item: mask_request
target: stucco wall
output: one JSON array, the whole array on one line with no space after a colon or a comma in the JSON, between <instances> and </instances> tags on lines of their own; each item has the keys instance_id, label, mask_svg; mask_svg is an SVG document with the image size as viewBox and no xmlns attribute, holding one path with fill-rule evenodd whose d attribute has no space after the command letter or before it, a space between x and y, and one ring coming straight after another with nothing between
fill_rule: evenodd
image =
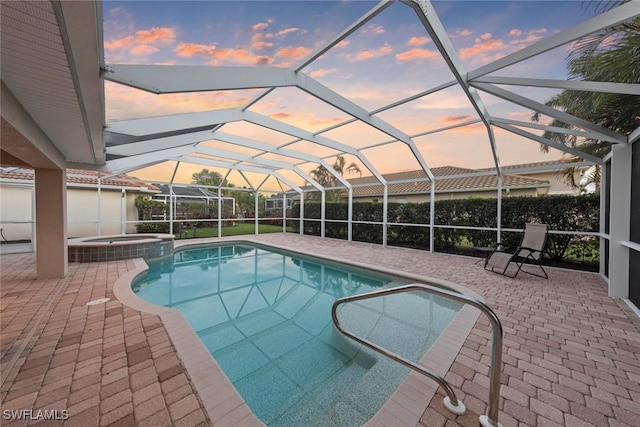
<instances>
[{"instance_id":1,"label":"stucco wall","mask_svg":"<svg viewBox=\"0 0 640 427\"><path fill-rule=\"evenodd\" d=\"M548 181L551 185L548 194L579 194L579 190L573 187L565 181L565 177L562 175L562 171L546 171L548 172L525 173L519 173L519 175ZM582 179L580 170L576 170L574 173L574 178L577 184Z\"/></svg>"},{"instance_id":2,"label":"stucco wall","mask_svg":"<svg viewBox=\"0 0 640 427\"><path fill-rule=\"evenodd\" d=\"M3 240L6 239L10 241L23 240L31 240L33 227L32 221L34 216L33 211L33 187L20 185L2 185L0 188L0 217Z\"/></svg>"},{"instance_id":3,"label":"stucco wall","mask_svg":"<svg viewBox=\"0 0 640 427\"><path fill-rule=\"evenodd\" d=\"M32 240L32 223L16 224L16 221L32 221L33 186L21 184L1 183L0 188L0 217L2 232L7 240ZM82 188L72 187L67 189L67 232L69 238L98 235L98 191L94 188ZM132 222L137 220L137 210L135 206L135 198L138 193L126 192L126 198L122 197L121 189L101 189L101 227L100 234L120 234L122 230L122 221ZM126 223L125 228L125 233L136 233L135 223ZM123 216L123 200L126 201Z\"/></svg>"}]
</instances>

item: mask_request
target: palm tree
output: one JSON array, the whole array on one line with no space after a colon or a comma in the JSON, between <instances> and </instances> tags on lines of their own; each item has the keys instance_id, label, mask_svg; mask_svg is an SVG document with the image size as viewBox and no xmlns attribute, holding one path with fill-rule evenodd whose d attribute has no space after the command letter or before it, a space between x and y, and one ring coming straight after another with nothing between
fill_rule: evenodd
<instances>
[{"instance_id":1,"label":"palm tree","mask_svg":"<svg viewBox=\"0 0 640 427\"><path fill-rule=\"evenodd\" d=\"M640 16L629 21L597 32L583 38L577 42L567 58L568 73L570 79L589 81L605 81L636 84L640 82ZM640 96L621 94L564 90L546 102L546 105L563 110L568 113L623 134L629 134L640 126ZM601 157L610 151L610 143L591 138L580 140L576 136L546 131L542 137L570 146L578 148L586 153ZM630 0L618 0L607 2L595 11L603 12L625 3ZM568 168L563 174L569 183L577 187L580 183L573 181L575 168ZM570 129L572 126L556 119L550 125ZM591 176L599 182L600 171L596 170ZM539 114L535 113L532 117L533 122L539 120ZM541 150L548 153L548 146L541 144Z\"/></svg>"},{"instance_id":2,"label":"palm tree","mask_svg":"<svg viewBox=\"0 0 640 427\"><path fill-rule=\"evenodd\" d=\"M217 187L221 185L224 186L230 186L228 182L223 178L221 174L215 171L210 171L207 169L203 169L199 172L192 173L192 183L200 185L213 186Z\"/></svg>"},{"instance_id":3,"label":"palm tree","mask_svg":"<svg viewBox=\"0 0 640 427\"><path fill-rule=\"evenodd\" d=\"M310 172L311 177L317 182L324 187L335 187L339 185L339 182L335 176L330 173L325 167L320 165L317 168ZM347 166L344 156L338 155L335 161L332 165L332 168L343 177L347 173L356 173L361 176L361 171L359 167L356 163L352 162ZM325 196L328 201L340 201L344 192L340 190L328 190Z\"/></svg>"}]
</instances>

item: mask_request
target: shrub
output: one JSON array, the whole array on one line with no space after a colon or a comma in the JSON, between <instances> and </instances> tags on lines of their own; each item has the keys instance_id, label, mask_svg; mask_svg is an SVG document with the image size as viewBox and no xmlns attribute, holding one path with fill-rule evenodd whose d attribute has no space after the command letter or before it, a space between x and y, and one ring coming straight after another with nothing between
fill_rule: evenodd
<instances>
[{"instance_id":1,"label":"shrub","mask_svg":"<svg viewBox=\"0 0 640 427\"><path fill-rule=\"evenodd\" d=\"M597 231L599 227L599 194L572 196L511 197L502 199L502 228L524 229L525 223L536 222L547 224L550 230L576 231ZM455 200L435 201L435 225L493 228L497 227L497 200L488 198L471 198ZM388 243L398 245L416 247L428 247L429 229L402 224L430 224L430 202L405 204L388 203ZM380 203L359 203L353 203L353 239L359 241L382 242L382 225L357 223L362 222L382 223L384 206ZM436 227L434 234L435 249L439 251L450 251L465 243L475 246L493 246L497 237L494 231L468 230ZM574 248L572 242L581 242L570 235L549 235L546 250L552 260L564 259L570 248L572 257L595 258L596 246L582 244L583 248ZM320 235L321 226L320 221L309 221L321 218L321 202L305 201L304 234ZM348 218L348 203L326 203L325 219L343 219ZM347 224L327 222L325 232L326 237L347 239ZM522 238L522 233L503 232L500 241L508 245L517 246ZM299 204L293 204L292 218L299 217ZM299 232L299 222L294 222L293 227L295 232Z\"/></svg>"}]
</instances>

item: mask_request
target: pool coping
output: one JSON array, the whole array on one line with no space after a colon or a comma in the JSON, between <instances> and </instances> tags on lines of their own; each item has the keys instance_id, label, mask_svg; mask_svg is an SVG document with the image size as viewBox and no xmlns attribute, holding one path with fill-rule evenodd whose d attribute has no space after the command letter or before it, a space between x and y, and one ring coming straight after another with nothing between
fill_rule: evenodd
<instances>
[{"instance_id":1,"label":"pool coping","mask_svg":"<svg viewBox=\"0 0 640 427\"><path fill-rule=\"evenodd\" d=\"M113 292L120 302L135 310L159 316L213 424L241 426L265 426L263 422L258 419L240 395L179 310L156 305L138 298L131 288L131 282L149 268L142 258L133 259L135 267L119 278L113 286ZM412 371L379 410L365 425L370 426L399 425L416 426L439 388L436 382ZM479 309L465 305L449 324L418 362L444 378L480 315ZM461 285L440 279L408 273L387 268L313 253L313 257L357 267L443 287L483 301L477 293ZM204 239L198 242L179 242L175 249L189 247L208 246L214 244L247 243L307 255L287 247L248 238L236 237Z\"/></svg>"}]
</instances>

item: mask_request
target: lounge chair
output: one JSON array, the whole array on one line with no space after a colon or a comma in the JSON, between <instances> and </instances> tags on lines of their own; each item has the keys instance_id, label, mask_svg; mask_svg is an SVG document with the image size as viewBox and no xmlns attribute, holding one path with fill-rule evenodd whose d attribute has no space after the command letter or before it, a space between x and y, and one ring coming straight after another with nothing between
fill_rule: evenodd
<instances>
[{"instance_id":1,"label":"lounge chair","mask_svg":"<svg viewBox=\"0 0 640 427\"><path fill-rule=\"evenodd\" d=\"M496 248L487 258L485 262L484 268L495 273L515 278L520 271L536 276L548 279L548 276L541 264L544 249L547 237L547 224L526 224L524 234L521 242L514 252L508 252L506 246L500 243L496 244ZM543 274L537 274L531 271L527 271L522 268L525 263L535 266L541 270ZM513 275L507 274L507 269L511 263L517 264L517 269Z\"/></svg>"}]
</instances>

